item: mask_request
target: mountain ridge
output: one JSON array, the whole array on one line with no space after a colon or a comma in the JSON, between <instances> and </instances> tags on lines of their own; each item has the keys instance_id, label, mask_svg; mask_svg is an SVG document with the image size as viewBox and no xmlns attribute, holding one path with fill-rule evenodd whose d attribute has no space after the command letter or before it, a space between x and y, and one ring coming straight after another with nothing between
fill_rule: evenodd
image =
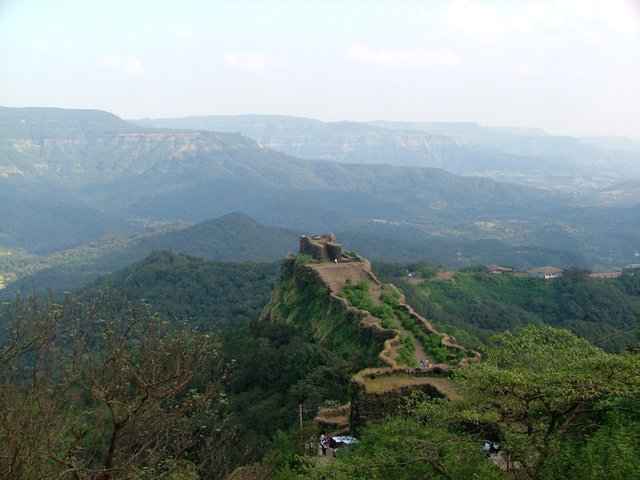
<instances>
[{"instance_id":1,"label":"mountain ridge","mask_svg":"<svg viewBox=\"0 0 640 480\"><path fill-rule=\"evenodd\" d=\"M463 240L497 239L510 245L537 245L597 256L597 262L620 262L637 248L632 220L633 191L624 198L624 207L617 207L615 191L610 194L605 205L599 197L571 194L502 182L482 177L460 177L443 169L372 164L354 164L296 158L274 150L236 133L171 131L166 129L131 133L108 133L96 136L97 126L90 124L87 138L59 138L52 142L34 141L27 150L12 142L6 130L0 129L0 181L8 186L8 201L20 202L19 184L29 198L44 199L39 205L61 192L72 202L92 210L97 221L91 230L73 219L64 208L50 212L45 222L29 221L19 214L0 227L0 246L46 249L46 244L31 242L32 232L42 222L39 237L50 235L54 251L88 242L109 231L129 229L146 222L169 223L179 221L196 223L240 210L264 224L308 231L362 231L383 224L402 232L415 231L416 235ZM71 125L81 124L80 118L102 114L55 110L57 117L69 115ZM594 208L608 208L602 225L595 225L589 217ZM108 114L104 121L121 123ZM39 207L28 210L37 218ZM50 228L58 222L65 230Z\"/></svg>"},{"instance_id":2,"label":"mountain ridge","mask_svg":"<svg viewBox=\"0 0 640 480\"><path fill-rule=\"evenodd\" d=\"M240 115L234 116L212 115L180 118L132 120L141 125L159 127L188 128L242 133L262 144L297 157L332 160L349 163L390 163L396 165L438 167L459 175L480 175L507 181L579 191L591 191L594 185L602 187L626 177L630 170L640 178L640 156L639 152L614 150L566 136L554 136L538 128L487 127L471 122L450 123L373 121L369 122L323 122L314 119L277 115ZM606 164L615 165L614 169L607 168ZM626 168L625 175L619 172Z\"/></svg>"},{"instance_id":3,"label":"mountain ridge","mask_svg":"<svg viewBox=\"0 0 640 480\"><path fill-rule=\"evenodd\" d=\"M75 289L102 276L139 262L154 251L170 251L211 261L242 262L276 262L297 249L301 230L264 226L243 213L236 212L193 225L178 224L153 226L141 231L122 235L111 234L99 241L72 249L47 255L35 256L19 252L7 251L0 258L0 273L6 286L1 295L6 297L16 288L49 289L55 291ZM383 230L366 233L338 232L346 248L359 251L378 262L404 262L427 261L453 268L462 268L478 264L497 263L523 269L549 264L565 267L574 266L587 267L587 259L575 253L538 247L512 247L496 241L454 242L436 239L396 238L386 236Z\"/></svg>"}]
</instances>

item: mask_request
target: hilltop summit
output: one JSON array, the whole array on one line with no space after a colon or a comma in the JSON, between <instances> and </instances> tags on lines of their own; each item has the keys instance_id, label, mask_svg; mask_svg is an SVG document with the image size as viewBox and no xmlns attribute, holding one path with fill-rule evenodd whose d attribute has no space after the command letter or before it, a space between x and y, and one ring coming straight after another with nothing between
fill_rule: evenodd
<instances>
[{"instance_id":1,"label":"hilltop summit","mask_svg":"<svg viewBox=\"0 0 640 480\"><path fill-rule=\"evenodd\" d=\"M418 389L432 396L457 398L457 386L449 378L456 363L479 360L480 354L460 347L447 335L436 330L427 319L420 316L406 303L403 294L392 285L381 283L372 271L370 262L354 253L345 254L333 233L328 235L300 236L300 256L290 256L285 260L282 279L275 287L272 296L261 317L263 321L291 323L309 330L315 341L349 347L355 356L363 357L362 368L353 372L351 402L336 408L327 408L319 410L316 420L328 429L355 432L364 424L380 419L399 408L410 391Z\"/></svg>"},{"instance_id":2,"label":"hilltop summit","mask_svg":"<svg viewBox=\"0 0 640 480\"><path fill-rule=\"evenodd\" d=\"M309 237L302 235L300 239L300 255L308 255L318 262L332 262L336 263L342 260L342 249L341 244L337 243L335 234L329 234L325 235L316 235Z\"/></svg>"}]
</instances>

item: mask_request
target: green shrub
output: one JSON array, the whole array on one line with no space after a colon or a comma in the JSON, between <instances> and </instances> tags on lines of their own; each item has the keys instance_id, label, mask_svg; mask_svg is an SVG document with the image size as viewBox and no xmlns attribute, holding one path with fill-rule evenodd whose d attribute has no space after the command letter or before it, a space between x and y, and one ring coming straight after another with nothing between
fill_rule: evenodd
<instances>
[{"instance_id":1,"label":"green shrub","mask_svg":"<svg viewBox=\"0 0 640 480\"><path fill-rule=\"evenodd\" d=\"M347 279L345 286L339 294L343 298L347 299L350 304L358 308L369 311L374 307L373 302L369 295L369 282L365 280L359 282L355 284L349 279Z\"/></svg>"},{"instance_id":2,"label":"green shrub","mask_svg":"<svg viewBox=\"0 0 640 480\"><path fill-rule=\"evenodd\" d=\"M388 329L393 329L394 327L395 326L393 321L388 319L381 318L381 324L383 328Z\"/></svg>"},{"instance_id":3,"label":"green shrub","mask_svg":"<svg viewBox=\"0 0 640 480\"><path fill-rule=\"evenodd\" d=\"M415 346L413 342L413 337L408 335L403 335L401 338L401 343L402 347L398 350L398 363L407 365L411 367L417 367L417 362L413 356L415 351Z\"/></svg>"},{"instance_id":4,"label":"green shrub","mask_svg":"<svg viewBox=\"0 0 640 480\"><path fill-rule=\"evenodd\" d=\"M381 295L380 298L382 302L392 307L397 307L399 303L400 295L396 290L384 290Z\"/></svg>"},{"instance_id":5,"label":"green shrub","mask_svg":"<svg viewBox=\"0 0 640 480\"><path fill-rule=\"evenodd\" d=\"M402 325L405 329L411 332L415 335L419 335L421 332L421 325L417 324L415 320L405 312L396 308L395 313L398 318L399 318Z\"/></svg>"},{"instance_id":6,"label":"green shrub","mask_svg":"<svg viewBox=\"0 0 640 480\"><path fill-rule=\"evenodd\" d=\"M393 308L386 304L381 304L377 305L371 307L370 312L371 313L382 320L393 320L394 313Z\"/></svg>"},{"instance_id":7,"label":"green shrub","mask_svg":"<svg viewBox=\"0 0 640 480\"><path fill-rule=\"evenodd\" d=\"M301 265L303 265L313 263L317 263L317 261L313 259L310 255L301 255L297 256L296 260L296 264Z\"/></svg>"}]
</instances>

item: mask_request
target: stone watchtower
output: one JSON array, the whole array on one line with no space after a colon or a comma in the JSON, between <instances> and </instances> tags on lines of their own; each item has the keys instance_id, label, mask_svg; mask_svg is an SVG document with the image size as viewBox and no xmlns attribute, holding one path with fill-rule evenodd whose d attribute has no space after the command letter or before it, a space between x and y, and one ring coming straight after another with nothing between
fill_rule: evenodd
<instances>
[{"instance_id":1,"label":"stone watchtower","mask_svg":"<svg viewBox=\"0 0 640 480\"><path fill-rule=\"evenodd\" d=\"M309 237L302 235L300 238L300 255L309 255L315 260L321 262L340 262L342 257L342 248L341 244L337 243L335 234L329 234L325 235L316 235Z\"/></svg>"}]
</instances>

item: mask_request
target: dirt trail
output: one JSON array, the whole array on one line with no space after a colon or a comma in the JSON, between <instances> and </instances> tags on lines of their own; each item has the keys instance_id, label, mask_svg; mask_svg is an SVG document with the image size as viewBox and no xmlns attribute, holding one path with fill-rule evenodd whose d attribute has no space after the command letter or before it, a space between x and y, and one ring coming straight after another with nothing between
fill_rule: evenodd
<instances>
[{"instance_id":1,"label":"dirt trail","mask_svg":"<svg viewBox=\"0 0 640 480\"><path fill-rule=\"evenodd\" d=\"M430 368L425 371L427 376L406 375L407 367L397 364L398 353L403 345L394 343L386 354L397 367L377 369L366 369L355 375L366 378L365 371L382 370L392 374L381 375L380 379L368 384L367 389L371 388L376 389L382 388L384 391L406 385L430 384L444 393L450 398L457 398L459 394L455 385L451 380L435 377L429 374L435 366L437 371L447 371L451 369L450 365L435 362L435 358L428 356L420 340L407 331L398 317L394 315L395 330L401 335L411 335L414 346L413 357L418 367L422 360L429 360ZM366 279L369 283L369 297L377 304L381 303L380 297L384 287L370 270L370 263L366 261L356 261L358 262L326 263L308 265L315 270L330 289L336 295L343 290L349 278L354 284ZM449 343L448 336L443 335L443 345ZM434 335L439 333L430 328Z\"/></svg>"},{"instance_id":2,"label":"dirt trail","mask_svg":"<svg viewBox=\"0 0 640 480\"><path fill-rule=\"evenodd\" d=\"M414 336L413 338L414 348L415 346L414 354L414 358L419 365L422 359L423 360L427 359L432 363L433 363L431 358L428 358L423 346L421 342Z\"/></svg>"}]
</instances>

